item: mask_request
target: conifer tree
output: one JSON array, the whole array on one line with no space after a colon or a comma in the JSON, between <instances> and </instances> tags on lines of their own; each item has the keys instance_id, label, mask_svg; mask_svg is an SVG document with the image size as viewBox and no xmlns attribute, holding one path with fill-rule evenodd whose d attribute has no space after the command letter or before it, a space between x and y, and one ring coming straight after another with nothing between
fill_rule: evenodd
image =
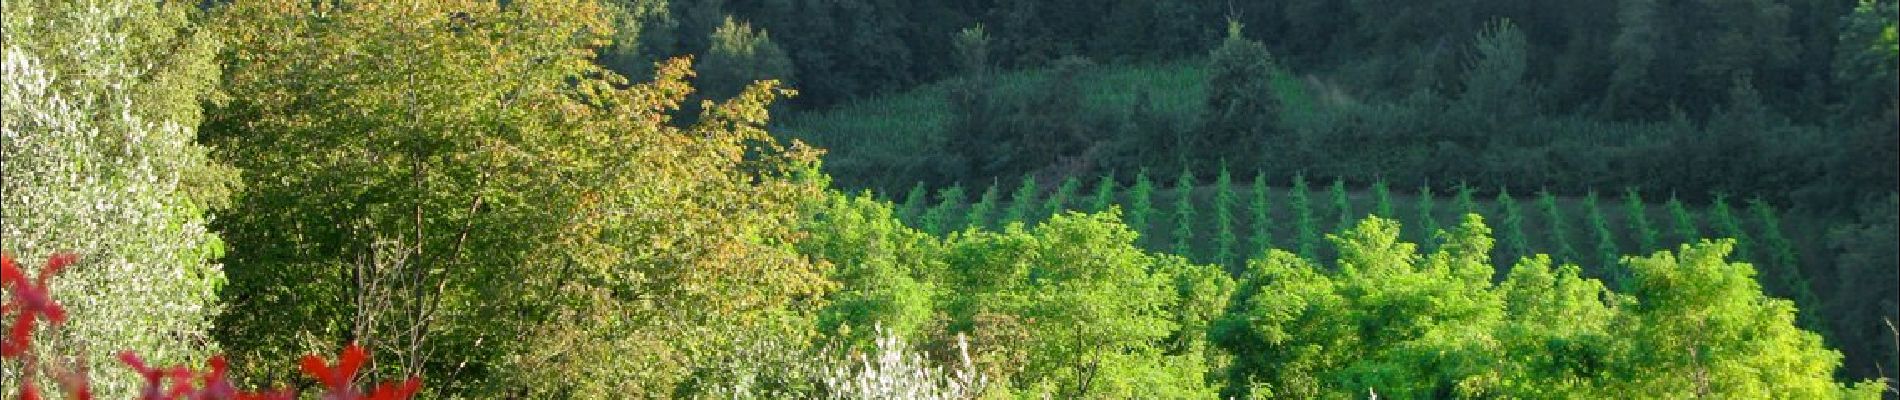
<instances>
[{"instance_id":1,"label":"conifer tree","mask_svg":"<svg viewBox=\"0 0 1900 400\"><path fill-rule=\"evenodd\" d=\"M958 225L955 216L965 200L965 191L959 183L939 191L939 202L925 213L921 223L923 230L928 233L936 235L946 234L953 227Z\"/></svg>"},{"instance_id":2,"label":"conifer tree","mask_svg":"<svg viewBox=\"0 0 1900 400\"><path fill-rule=\"evenodd\" d=\"M1193 259L1192 248L1194 225L1194 212L1192 198L1195 182L1190 168L1184 168L1174 187L1175 202L1174 207L1174 217L1175 227L1172 233L1173 244L1172 249L1174 253L1186 258Z\"/></svg>"},{"instance_id":3,"label":"conifer tree","mask_svg":"<svg viewBox=\"0 0 1900 400\"><path fill-rule=\"evenodd\" d=\"M1624 281L1623 271L1617 264L1620 256L1620 252L1608 223L1607 218L1599 206L1598 197L1596 191L1590 191L1585 198L1585 209L1587 222L1590 226L1594 236L1596 244L1598 268L1602 271L1602 277L1613 286Z\"/></svg>"},{"instance_id":4,"label":"conifer tree","mask_svg":"<svg viewBox=\"0 0 1900 400\"><path fill-rule=\"evenodd\" d=\"M1095 193L1089 206L1088 211L1093 212L1103 212L1107 210L1115 204L1115 193L1118 189L1116 180L1112 172L1102 176L1095 188Z\"/></svg>"},{"instance_id":5,"label":"conifer tree","mask_svg":"<svg viewBox=\"0 0 1900 400\"><path fill-rule=\"evenodd\" d=\"M1062 214L1070 209L1070 203L1080 190L1080 180L1072 176L1065 179L1050 196L1044 204L1044 217L1051 217Z\"/></svg>"},{"instance_id":6,"label":"conifer tree","mask_svg":"<svg viewBox=\"0 0 1900 400\"><path fill-rule=\"evenodd\" d=\"M925 211L925 205L927 194L927 190L923 182L919 181L908 191L899 210L901 220L913 224L917 224Z\"/></svg>"},{"instance_id":7,"label":"conifer tree","mask_svg":"<svg viewBox=\"0 0 1900 400\"><path fill-rule=\"evenodd\" d=\"M1315 214L1312 209L1308 184L1307 184L1303 174L1294 176L1293 184L1289 194L1289 203L1296 215L1297 233L1297 246L1298 254L1303 258L1309 260L1318 260L1319 233Z\"/></svg>"},{"instance_id":8,"label":"conifer tree","mask_svg":"<svg viewBox=\"0 0 1900 400\"><path fill-rule=\"evenodd\" d=\"M1353 222L1356 217L1351 210L1350 198L1346 189L1345 184L1342 178L1335 178L1330 190L1333 206L1337 219L1337 224L1333 232L1344 232L1350 229L1354 226Z\"/></svg>"},{"instance_id":9,"label":"conifer tree","mask_svg":"<svg viewBox=\"0 0 1900 400\"><path fill-rule=\"evenodd\" d=\"M1634 234L1637 246L1635 254L1643 254L1659 249L1658 237L1659 233L1650 221L1648 213L1647 205L1642 198L1640 192L1634 188L1627 188L1624 197L1626 218Z\"/></svg>"},{"instance_id":10,"label":"conifer tree","mask_svg":"<svg viewBox=\"0 0 1900 400\"><path fill-rule=\"evenodd\" d=\"M1374 214L1383 218L1391 219L1395 219L1390 191L1385 181L1382 179L1375 181L1371 188L1375 203L1374 208Z\"/></svg>"},{"instance_id":11,"label":"conifer tree","mask_svg":"<svg viewBox=\"0 0 1900 400\"><path fill-rule=\"evenodd\" d=\"M1150 227L1150 218L1154 212L1152 196L1155 189L1153 181L1148 177L1147 170L1144 168L1139 170L1129 194L1128 222L1131 228L1138 233L1138 241L1153 243Z\"/></svg>"},{"instance_id":12,"label":"conifer tree","mask_svg":"<svg viewBox=\"0 0 1900 400\"><path fill-rule=\"evenodd\" d=\"M1417 202L1415 207L1419 217L1415 225L1419 228L1415 229L1418 233L1417 243L1424 249L1428 251L1435 248L1435 235L1439 227L1435 217L1435 195L1430 185L1420 186Z\"/></svg>"},{"instance_id":13,"label":"conifer tree","mask_svg":"<svg viewBox=\"0 0 1900 400\"><path fill-rule=\"evenodd\" d=\"M993 226L989 223L991 215L996 212L997 205L1000 201L999 186L998 182L993 181L991 185L983 192L976 203L971 206L965 219L967 228L974 229L987 229Z\"/></svg>"},{"instance_id":14,"label":"conifer tree","mask_svg":"<svg viewBox=\"0 0 1900 400\"><path fill-rule=\"evenodd\" d=\"M1583 261L1569 241L1568 227L1554 195L1547 190L1539 191L1539 205L1548 221L1545 227L1550 233L1551 244L1555 249L1555 254L1558 262L1582 264Z\"/></svg>"},{"instance_id":15,"label":"conifer tree","mask_svg":"<svg viewBox=\"0 0 1900 400\"><path fill-rule=\"evenodd\" d=\"M1755 262L1751 239L1743 228L1739 219L1733 214L1733 210L1727 202L1726 194L1716 194L1710 208L1712 226L1720 236L1736 240L1733 254L1736 258L1751 262Z\"/></svg>"},{"instance_id":16,"label":"conifer tree","mask_svg":"<svg viewBox=\"0 0 1900 400\"><path fill-rule=\"evenodd\" d=\"M1022 179L1021 184L1012 195L1010 207L1005 210L1003 218L995 225L999 227L1004 226L1012 222L1021 222L1029 226L1036 218L1035 214L1043 204L1038 204L1036 196L1038 190L1035 177L1026 174Z\"/></svg>"},{"instance_id":17,"label":"conifer tree","mask_svg":"<svg viewBox=\"0 0 1900 400\"><path fill-rule=\"evenodd\" d=\"M1511 257L1516 258L1528 257L1532 254L1530 248L1528 238L1523 226L1524 218L1519 206L1507 189L1501 189L1496 201L1503 215L1504 235L1504 241L1513 253Z\"/></svg>"},{"instance_id":18,"label":"conifer tree","mask_svg":"<svg viewBox=\"0 0 1900 400\"><path fill-rule=\"evenodd\" d=\"M1214 263L1231 270L1235 265L1234 261L1234 248L1237 244L1237 238L1234 229L1233 209L1238 201L1232 187L1232 176L1223 161L1217 178L1215 190L1214 214L1216 229L1216 247L1214 257Z\"/></svg>"},{"instance_id":19,"label":"conifer tree","mask_svg":"<svg viewBox=\"0 0 1900 400\"><path fill-rule=\"evenodd\" d=\"M1272 247L1271 228L1270 199L1269 201L1270 188L1267 184L1264 172L1257 172L1252 183L1250 226L1252 232L1250 240L1251 247L1243 257L1251 258L1262 254Z\"/></svg>"},{"instance_id":20,"label":"conifer tree","mask_svg":"<svg viewBox=\"0 0 1900 400\"><path fill-rule=\"evenodd\" d=\"M1782 232L1777 214L1773 206L1758 197L1749 201L1749 209L1755 220L1760 231L1760 240L1766 254L1758 264L1773 272L1777 279L1762 279L1770 294L1782 295L1794 299L1801 310L1798 316L1802 326L1811 330L1821 331L1826 326L1817 312L1821 301L1815 297L1809 282L1799 264L1799 260L1792 244Z\"/></svg>"},{"instance_id":21,"label":"conifer tree","mask_svg":"<svg viewBox=\"0 0 1900 400\"><path fill-rule=\"evenodd\" d=\"M1481 214L1481 210L1475 200L1475 196L1474 189L1468 185L1461 182L1458 186L1455 196L1454 203L1458 209L1460 214Z\"/></svg>"},{"instance_id":22,"label":"conifer tree","mask_svg":"<svg viewBox=\"0 0 1900 400\"><path fill-rule=\"evenodd\" d=\"M1672 195L1665 205L1671 216L1677 241L1684 244L1692 243L1703 237L1697 225L1693 211L1688 210L1683 202L1678 198Z\"/></svg>"}]
</instances>

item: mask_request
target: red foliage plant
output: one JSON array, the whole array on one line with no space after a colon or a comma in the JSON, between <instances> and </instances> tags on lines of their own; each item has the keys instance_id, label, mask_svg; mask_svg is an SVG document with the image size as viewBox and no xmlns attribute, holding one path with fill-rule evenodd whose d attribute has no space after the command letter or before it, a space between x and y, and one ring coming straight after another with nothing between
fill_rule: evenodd
<instances>
[{"instance_id":1,"label":"red foliage plant","mask_svg":"<svg viewBox=\"0 0 1900 400\"><path fill-rule=\"evenodd\" d=\"M43 318L54 326L66 321L66 312L48 293L48 279L77 260L73 254L58 254L49 258L38 277L30 281L10 255L0 255L0 283L10 294L4 304L0 304L0 315L17 313L4 341L0 341L0 359L21 360L30 374L38 364L31 353L31 335L38 320ZM140 392L140 400L291 400L297 398L296 391L285 388L260 392L240 392L228 379L228 361L221 355L211 357L207 370L195 371L182 365L161 368L148 365L142 358L129 350L119 353L118 359L144 378L145 386ZM344 348L334 366L328 364L318 355L306 355L301 362L302 372L324 385L323 400L400 400L412 398L421 388L421 378L413 377L401 382L383 382L366 395L351 384L356 372L370 361L368 352L352 342ZM85 375L68 371L57 374L56 379L69 398L89 400L93 398ZM42 396L24 373L18 395L21 400L38 400Z\"/></svg>"}]
</instances>

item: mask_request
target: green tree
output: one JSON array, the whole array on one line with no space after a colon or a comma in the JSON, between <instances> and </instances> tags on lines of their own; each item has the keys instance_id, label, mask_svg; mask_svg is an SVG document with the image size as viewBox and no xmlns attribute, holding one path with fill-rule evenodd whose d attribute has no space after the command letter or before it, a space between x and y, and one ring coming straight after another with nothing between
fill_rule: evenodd
<instances>
[{"instance_id":1,"label":"green tree","mask_svg":"<svg viewBox=\"0 0 1900 400\"><path fill-rule=\"evenodd\" d=\"M1072 176L1065 179L1051 195L1045 203L1044 208L1044 215L1051 217L1062 214L1069 210L1072 202L1080 190L1080 180Z\"/></svg>"},{"instance_id":2,"label":"green tree","mask_svg":"<svg viewBox=\"0 0 1900 400\"><path fill-rule=\"evenodd\" d=\"M1389 188L1382 178L1374 182L1371 189L1374 200L1374 215L1389 219L1397 219L1393 209L1393 202Z\"/></svg>"},{"instance_id":3,"label":"green tree","mask_svg":"<svg viewBox=\"0 0 1900 400\"><path fill-rule=\"evenodd\" d=\"M1413 230L1418 233L1415 240L1428 250L1433 248L1435 233L1440 229L1435 214L1435 196L1432 189L1428 184L1420 187L1415 208L1418 213L1417 221L1419 228Z\"/></svg>"},{"instance_id":4,"label":"green tree","mask_svg":"<svg viewBox=\"0 0 1900 400\"><path fill-rule=\"evenodd\" d=\"M1214 217L1216 228L1214 263L1224 268L1234 268L1236 264L1234 249L1238 243L1238 238L1235 232L1234 208L1238 206L1238 199L1232 188L1232 176L1223 163L1216 181L1214 204Z\"/></svg>"},{"instance_id":5,"label":"green tree","mask_svg":"<svg viewBox=\"0 0 1900 400\"><path fill-rule=\"evenodd\" d=\"M1586 222L1590 227L1596 247L1596 257L1598 275L1613 287L1625 281L1624 273L1619 266L1619 259L1621 254L1606 216L1599 205L1597 193L1591 190L1585 197L1583 206L1586 214Z\"/></svg>"},{"instance_id":6,"label":"green tree","mask_svg":"<svg viewBox=\"0 0 1900 400\"><path fill-rule=\"evenodd\" d=\"M926 210L926 205L928 194L926 186L920 180L905 194L902 205L897 210L897 214L900 219L914 224L919 222Z\"/></svg>"},{"instance_id":7,"label":"green tree","mask_svg":"<svg viewBox=\"0 0 1900 400\"><path fill-rule=\"evenodd\" d=\"M1262 254L1273 247L1272 232L1271 205L1269 196L1271 189L1267 183L1265 173L1257 171L1252 182L1249 225L1251 229L1250 242L1250 249L1244 254L1240 255L1243 260Z\"/></svg>"},{"instance_id":8,"label":"green tree","mask_svg":"<svg viewBox=\"0 0 1900 400\"><path fill-rule=\"evenodd\" d=\"M1760 234L1764 255L1757 256L1757 264L1770 271L1763 276L1774 276L1776 279L1764 279L1764 289L1768 294L1792 299L1797 306L1804 307L1799 315L1800 326L1813 331L1827 333L1819 312L1821 301L1813 294L1811 282L1806 278L1793 245L1783 233L1778 214L1773 206L1759 198L1749 200L1749 212L1754 218Z\"/></svg>"},{"instance_id":9,"label":"green tree","mask_svg":"<svg viewBox=\"0 0 1900 400\"><path fill-rule=\"evenodd\" d=\"M238 171L209 156L210 149L195 142L202 117L201 102L218 99L220 41L193 18L197 13L190 4L134 1L73 2L28 0L7 2L0 12L4 66L0 83L0 183L0 218L5 224L0 250L15 258L30 276L45 276L40 262L57 253L73 253L80 258L52 281L50 295L63 303L69 319L57 328L29 332L41 357L43 370L114 371L93 375L93 391L104 398L134 398L141 383L112 356L122 350L133 351L156 363L198 364L219 348L209 335L222 308L216 293L226 281L224 240L209 228L206 213L228 208ZM0 387L21 388L27 367L12 360L0 367ZM41 376L37 388L60 388L50 377ZM12 319L18 311L7 311L7 328L28 328Z\"/></svg>"},{"instance_id":10,"label":"green tree","mask_svg":"<svg viewBox=\"0 0 1900 400\"><path fill-rule=\"evenodd\" d=\"M1710 206L1710 222L1717 234L1725 238L1734 240L1733 244L1735 257L1744 261L1750 261L1753 256L1752 247L1753 241L1743 227L1740 219L1734 215L1733 210L1728 203L1725 194L1716 194Z\"/></svg>"},{"instance_id":11,"label":"green tree","mask_svg":"<svg viewBox=\"0 0 1900 400\"><path fill-rule=\"evenodd\" d=\"M768 32L762 29L755 29L748 23L727 16L722 24L710 34L710 46L698 71L698 84L705 98L722 99L734 96L753 82L764 80L777 80L783 82L793 82L793 66L785 51L773 42Z\"/></svg>"},{"instance_id":12,"label":"green tree","mask_svg":"<svg viewBox=\"0 0 1900 400\"><path fill-rule=\"evenodd\" d=\"M1153 233L1151 218L1154 213L1153 201L1154 183L1148 176L1145 168L1138 171L1129 193L1129 211L1128 223L1131 229L1139 233ZM1138 237L1152 237L1152 235L1144 234ZM1152 246L1152 239L1149 240Z\"/></svg>"},{"instance_id":13,"label":"green tree","mask_svg":"<svg viewBox=\"0 0 1900 400\"><path fill-rule=\"evenodd\" d=\"M940 190L938 196L939 202L925 213L922 224L924 232L939 235L946 234L955 227L959 225L955 218L958 214L958 210L966 199L965 190L959 184Z\"/></svg>"},{"instance_id":14,"label":"green tree","mask_svg":"<svg viewBox=\"0 0 1900 400\"><path fill-rule=\"evenodd\" d=\"M1103 175L1096 185L1094 195L1087 210L1090 212L1106 212L1116 204L1115 198L1115 194L1118 189L1116 180L1112 172L1111 173Z\"/></svg>"},{"instance_id":15,"label":"green tree","mask_svg":"<svg viewBox=\"0 0 1900 400\"><path fill-rule=\"evenodd\" d=\"M1659 249L1659 233L1650 220L1647 203L1643 200L1639 191L1634 188L1627 188L1624 195L1626 219L1630 225L1636 241L1638 253L1652 251Z\"/></svg>"},{"instance_id":16,"label":"green tree","mask_svg":"<svg viewBox=\"0 0 1900 400\"><path fill-rule=\"evenodd\" d=\"M1460 213L1469 214L1480 214L1481 210L1475 200L1475 196L1474 189L1464 183L1460 183L1455 194L1454 203Z\"/></svg>"},{"instance_id":17,"label":"green tree","mask_svg":"<svg viewBox=\"0 0 1900 400\"><path fill-rule=\"evenodd\" d=\"M1561 208L1556 201L1555 195L1547 190L1539 191L1539 207L1546 218L1544 229L1549 230L1550 240L1550 245L1555 248L1556 260L1562 263L1581 263L1583 260L1569 240L1569 225L1564 216Z\"/></svg>"},{"instance_id":18,"label":"green tree","mask_svg":"<svg viewBox=\"0 0 1900 400\"><path fill-rule=\"evenodd\" d=\"M1503 217L1504 230L1503 237L1505 243L1511 251L1512 257L1517 258L1529 257L1531 253L1528 235L1523 226L1524 217L1518 204L1510 194L1508 189L1502 189L1498 195L1496 201Z\"/></svg>"},{"instance_id":19,"label":"green tree","mask_svg":"<svg viewBox=\"0 0 1900 400\"><path fill-rule=\"evenodd\" d=\"M1666 202L1665 207L1670 214L1675 234L1680 243L1687 244L1703 238L1695 219L1695 214L1686 207L1682 201L1672 195L1670 199Z\"/></svg>"},{"instance_id":20,"label":"green tree","mask_svg":"<svg viewBox=\"0 0 1900 400\"><path fill-rule=\"evenodd\" d=\"M1209 67L1205 111L1202 128L1205 134L1199 135L1187 147L1199 156L1216 156L1239 161L1243 164L1260 165L1266 143L1272 138L1279 107L1270 82L1274 61L1263 43L1247 39L1242 33L1242 24L1236 20L1229 20L1225 39L1208 56Z\"/></svg>"},{"instance_id":21,"label":"green tree","mask_svg":"<svg viewBox=\"0 0 1900 400\"><path fill-rule=\"evenodd\" d=\"M965 218L966 229L989 229L993 226L991 222L991 215L996 213L1000 199L999 189L1000 183L993 181L979 197L977 201L970 206Z\"/></svg>"},{"instance_id":22,"label":"green tree","mask_svg":"<svg viewBox=\"0 0 1900 400\"><path fill-rule=\"evenodd\" d=\"M924 278L941 269L936 243L929 234L903 226L888 205L867 194L854 196L833 193L800 231L808 233L807 239L796 244L801 252L837 266L827 276L839 285L838 290L828 293L824 307L817 312L816 327L831 339L849 348L861 350L872 348L880 335L907 338L917 338L932 317L935 287Z\"/></svg>"},{"instance_id":23,"label":"green tree","mask_svg":"<svg viewBox=\"0 0 1900 400\"><path fill-rule=\"evenodd\" d=\"M1195 255L1193 251L1194 235L1195 230L1193 195L1195 187L1195 181L1190 169L1184 168L1173 187L1174 201L1173 219L1174 227L1171 236L1173 240L1172 253L1185 258L1193 259Z\"/></svg>"},{"instance_id":24,"label":"green tree","mask_svg":"<svg viewBox=\"0 0 1900 400\"><path fill-rule=\"evenodd\" d=\"M289 380L289 371L262 366L291 364L297 354L355 340L383 356L371 375L421 374L444 396L598 397L702 392L723 380L745 338L782 338L793 343L810 325L807 300L828 290L825 267L794 251L802 206L821 199L824 179L816 174L816 152L796 142L782 144L765 132L769 105L787 92L771 81L752 84L732 99L706 105L693 126L668 124L691 92L687 60L658 64L653 82L632 84L593 63L593 50L611 30L606 11L593 1L488 3L336 4L286 1L236 3L222 9L216 29L232 47L222 89L232 97L209 113L203 139L246 174L246 189L218 225L231 243L218 340L231 354L236 371L255 371L258 383Z\"/></svg>"},{"instance_id":25,"label":"green tree","mask_svg":"<svg viewBox=\"0 0 1900 400\"><path fill-rule=\"evenodd\" d=\"M1033 176L1027 176L1022 177L1022 184L1011 194L1010 206L1005 210L1002 220L998 222L998 226L1010 223L1019 222L1026 224L1031 224L1038 217L1034 214L1043 206L1037 201L1038 191L1036 180Z\"/></svg>"},{"instance_id":26,"label":"green tree","mask_svg":"<svg viewBox=\"0 0 1900 400\"><path fill-rule=\"evenodd\" d=\"M1295 175L1289 194L1289 203L1295 214L1297 227L1297 253L1300 257L1308 259L1318 259L1319 229L1317 220L1311 204L1308 186L1303 175Z\"/></svg>"}]
</instances>

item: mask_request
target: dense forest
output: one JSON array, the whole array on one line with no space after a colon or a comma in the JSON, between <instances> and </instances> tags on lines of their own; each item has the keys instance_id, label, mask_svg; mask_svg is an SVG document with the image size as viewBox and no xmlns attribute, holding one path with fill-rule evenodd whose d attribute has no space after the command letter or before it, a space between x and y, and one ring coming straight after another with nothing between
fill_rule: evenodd
<instances>
[{"instance_id":1,"label":"dense forest","mask_svg":"<svg viewBox=\"0 0 1900 400\"><path fill-rule=\"evenodd\" d=\"M1896 398L1900 350L1900 8L1893 0L1337 1L1103 0L606 0L234 1L14 0L0 12L5 85L0 85L0 250L4 256L0 392L22 398L275 399L524 398Z\"/></svg>"}]
</instances>

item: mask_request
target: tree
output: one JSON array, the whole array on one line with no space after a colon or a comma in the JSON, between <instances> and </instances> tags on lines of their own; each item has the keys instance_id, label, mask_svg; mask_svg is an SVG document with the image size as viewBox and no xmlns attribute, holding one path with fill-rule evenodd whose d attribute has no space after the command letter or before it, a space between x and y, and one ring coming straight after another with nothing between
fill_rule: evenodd
<instances>
[{"instance_id":1,"label":"tree","mask_svg":"<svg viewBox=\"0 0 1900 400\"><path fill-rule=\"evenodd\" d=\"M928 234L905 227L895 217L890 207L867 194L855 196L833 193L802 229L810 236L797 244L800 252L831 263L836 266L828 275L840 288L827 294L825 307L817 312L816 327L830 339L850 349L863 350L874 347L880 336L907 338L920 337L925 324L932 318L936 288L925 279L941 268L935 241Z\"/></svg>"},{"instance_id":2,"label":"tree","mask_svg":"<svg viewBox=\"0 0 1900 400\"><path fill-rule=\"evenodd\" d=\"M1556 250L1554 255L1559 263L1582 263L1583 260L1569 240L1568 224L1553 194L1547 190L1541 190L1539 194L1539 207L1546 218L1545 229L1549 231L1551 244Z\"/></svg>"},{"instance_id":3,"label":"tree","mask_svg":"<svg viewBox=\"0 0 1900 400\"><path fill-rule=\"evenodd\" d=\"M966 229L989 229L993 226L990 222L991 214L995 213L1000 201L999 187L1000 183L993 181L979 197L977 202L971 205L965 218L966 224Z\"/></svg>"},{"instance_id":4,"label":"tree","mask_svg":"<svg viewBox=\"0 0 1900 400\"><path fill-rule=\"evenodd\" d=\"M1087 211L1099 213L1107 211L1116 204L1115 197L1118 185L1112 172L1102 176L1095 188L1095 192Z\"/></svg>"},{"instance_id":5,"label":"tree","mask_svg":"<svg viewBox=\"0 0 1900 400\"><path fill-rule=\"evenodd\" d=\"M1242 24L1236 20L1229 20L1225 40L1209 54L1208 88L1202 129L1206 134L1196 136L1196 141L1187 146L1196 154L1236 160L1243 164L1260 165L1263 153L1270 150L1264 146L1273 138L1279 106L1269 83L1274 67L1274 62L1266 47L1259 42L1245 38L1242 33Z\"/></svg>"},{"instance_id":6,"label":"tree","mask_svg":"<svg viewBox=\"0 0 1900 400\"><path fill-rule=\"evenodd\" d=\"M1724 194L1716 194L1710 206L1710 221L1718 235L1733 240L1734 253L1737 259L1747 260L1753 257L1753 241L1742 226L1740 219L1735 216Z\"/></svg>"},{"instance_id":7,"label":"tree","mask_svg":"<svg viewBox=\"0 0 1900 400\"><path fill-rule=\"evenodd\" d=\"M938 195L939 203L926 212L922 225L925 232L938 235L946 234L955 226L960 225L953 219L959 214L957 208L961 207L966 198L963 188L958 184L941 190Z\"/></svg>"},{"instance_id":8,"label":"tree","mask_svg":"<svg viewBox=\"0 0 1900 400\"><path fill-rule=\"evenodd\" d=\"M1634 188L1627 188L1624 194L1626 219L1630 225L1636 241L1638 253L1652 251L1659 249L1659 233L1650 221L1647 203L1643 200L1639 191Z\"/></svg>"},{"instance_id":9,"label":"tree","mask_svg":"<svg viewBox=\"0 0 1900 400\"><path fill-rule=\"evenodd\" d=\"M1065 179L1051 195L1044 205L1044 215L1050 216L1061 215L1070 209L1070 202L1076 197L1081 185L1080 180L1072 176Z\"/></svg>"},{"instance_id":10,"label":"tree","mask_svg":"<svg viewBox=\"0 0 1900 400\"><path fill-rule=\"evenodd\" d=\"M1393 219L1397 219L1393 209L1393 204L1390 189L1382 179L1374 182L1371 189L1374 200L1374 214L1384 218Z\"/></svg>"},{"instance_id":11,"label":"tree","mask_svg":"<svg viewBox=\"0 0 1900 400\"><path fill-rule=\"evenodd\" d=\"M1224 164L1221 167L1215 186L1214 215L1216 230L1214 263L1224 268L1232 268L1236 266L1234 248L1239 240L1235 234L1234 209L1237 205L1238 201L1232 187L1232 176Z\"/></svg>"},{"instance_id":12,"label":"tree","mask_svg":"<svg viewBox=\"0 0 1900 400\"><path fill-rule=\"evenodd\" d=\"M1871 381L1849 387L1832 381L1833 372L1840 364L1840 353L1822 347L1821 335L1799 329L1795 324L1796 309L1791 302L1766 296L1752 277L1756 273L1749 264L1728 262L1734 242L1727 239L1682 246L1676 254L1665 252L1629 260L1632 277L1629 293L1643 303L1618 315L1610 326L1612 335L1628 339L1631 350L1612 363L1617 374L1629 377L1627 381L1613 382L1610 389L1626 393L1640 392L1675 397L1754 397L1785 395L1808 398L1878 398L1881 385Z\"/></svg>"},{"instance_id":13,"label":"tree","mask_svg":"<svg viewBox=\"0 0 1900 400\"><path fill-rule=\"evenodd\" d=\"M1504 228L1503 240L1512 253L1512 257L1517 258L1527 257L1531 255L1529 240L1523 226L1524 218L1518 204L1510 195L1508 189L1502 189L1496 198L1496 202L1502 211Z\"/></svg>"},{"instance_id":14,"label":"tree","mask_svg":"<svg viewBox=\"0 0 1900 400\"><path fill-rule=\"evenodd\" d=\"M42 349L64 349L70 353L47 354L35 368L104 371L121 369L112 356L123 349L153 356L153 362L197 364L217 348L209 333L222 306L217 302L218 287L227 283L225 268L218 263L228 246L209 226L205 213L228 208L238 172L210 155L210 149L195 142L202 117L200 102L218 99L216 54L222 50L216 36L200 27L189 4L131 1L64 2L28 0L8 2L0 13L4 60L0 83L0 191L0 217L6 227L0 250L29 264L24 273L44 276L38 262L59 253L78 254L77 264L58 276L48 295L65 299L69 323L33 334ZM141 383L131 374L95 374L93 390L104 398L133 397ZM0 376L0 387L18 388L27 383L23 365L9 362ZM8 310L7 328L34 329L13 319ZM37 387L59 387L46 379Z\"/></svg>"},{"instance_id":15,"label":"tree","mask_svg":"<svg viewBox=\"0 0 1900 400\"><path fill-rule=\"evenodd\" d=\"M1624 273L1619 266L1621 253L1617 246L1613 232L1610 228L1607 217L1599 206L1598 199L1596 192L1590 191L1585 198L1583 206L1585 210L1587 224L1589 224L1597 250L1596 258L1598 276L1613 286L1620 284L1625 281Z\"/></svg>"},{"instance_id":16,"label":"tree","mask_svg":"<svg viewBox=\"0 0 1900 400\"><path fill-rule=\"evenodd\" d=\"M1671 216L1675 234L1679 242L1684 244L1691 243L1702 238L1702 234L1697 226L1694 213L1686 208L1683 202L1676 197L1672 195L1665 205Z\"/></svg>"},{"instance_id":17,"label":"tree","mask_svg":"<svg viewBox=\"0 0 1900 400\"><path fill-rule=\"evenodd\" d=\"M590 397L704 392L722 378L745 338L791 338L810 327L807 300L828 290L825 267L794 250L802 207L821 198L824 179L816 174L816 153L796 142L783 145L764 131L769 105L787 92L771 81L752 84L730 100L706 104L695 125L680 127L667 122L691 93L687 59L658 64L653 82L632 85L590 60L611 26L595 2L353 4L348 7L288 0L232 4L222 10L217 28L232 45L223 89L232 99L211 111L204 139L247 175L247 189L219 219L230 246L226 304L217 336L239 366L285 361L307 348L354 340L391 357L371 375L404 372L428 375L443 395L477 397Z\"/></svg>"},{"instance_id":18,"label":"tree","mask_svg":"<svg viewBox=\"0 0 1900 400\"><path fill-rule=\"evenodd\" d=\"M925 204L928 200L928 196L926 187L923 182L919 181L908 191L904 197L903 204L897 209L897 214L900 219L914 224L918 222L925 212Z\"/></svg>"},{"instance_id":19,"label":"tree","mask_svg":"<svg viewBox=\"0 0 1900 400\"><path fill-rule=\"evenodd\" d=\"M1250 248L1245 254L1241 254L1243 260L1249 259L1265 252L1273 247L1272 233L1271 204L1269 198L1271 189L1267 183L1265 173L1256 171L1251 190L1249 227L1253 230L1250 239Z\"/></svg>"},{"instance_id":20,"label":"tree","mask_svg":"<svg viewBox=\"0 0 1900 400\"><path fill-rule=\"evenodd\" d=\"M1821 302L1813 293L1811 284L1804 274L1793 245L1783 233L1777 213L1771 205L1759 198L1749 200L1749 211L1754 218L1759 229L1764 255L1756 257L1757 265L1765 266L1776 279L1764 279L1764 289L1766 293L1791 299L1803 310L1799 315L1799 320L1803 328L1824 334L1828 332L1819 315Z\"/></svg>"},{"instance_id":21,"label":"tree","mask_svg":"<svg viewBox=\"0 0 1900 400\"><path fill-rule=\"evenodd\" d=\"M710 45L699 68L697 83L702 97L714 99L730 98L755 81L772 80L788 83L795 82L793 66L785 51L773 42L768 32L762 29L754 29L750 24L727 16L722 24L712 32L709 41Z\"/></svg>"},{"instance_id":22,"label":"tree","mask_svg":"<svg viewBox=\"0 0 1900 400\"><path fill-rule=\"evenodd\" d=\"M1353 213L1350 198L1346 189L1343 179L1339 178L1335 178L1330 188L1331 199L1333 204L1332 208L1338 221L1334 231L1337 232L1343 232L1351 228L1360 216Z\"/></svg>"},{"instance_id":23,"label":"tree","mask_svg":"<svg viewBox=\"0 0 1900 400\"><path fill-rule=\"evenodd\" d=\"M1289 195L1289 203L1295 214L1297 227L1297 253L1300 257L1308 259L1317 259L1318 254L1319 234L1318 224L1310 203L1308 186L1303 175L1295 175Z\"/></svg>"},{"instance_id":24,"label":"tree","mask_svg":"<svg viewBox=\"0 0 1900 400\"><path fill-rule=\"evenodd\" d=\"M998 223L999 226L1010 223L1019 222L1026 224L1030 224L1037 218L1034 214L1041 204L1037 203L1038 189L1034 176L1025 175L1020 186L1011 195L1010 206L1006 209L1002 218Z\"/></svg>"},{"instance_id":25,"label":"tree","mask_svg":"<svg viewBox=\"0 0 1900 400\"><path fill-rule=\"evenodd\" d=\"M1195 187L1195 181L1190 169L1184 168L1173 187L1174 201L1173 221L1175 225L1171 235L1173 241L1172 254L1190 259L1194 259L1193 246L1195 227L1194 219L1195 213L1193 202L1193 194Z\"/></svg>"},{"instance_id":26,"label":"tree","mask_svg":"<svg viewBox=\"0 0 1900 400\"><path fill-rule=\"evenodd\" d=\"M1418 223L1420 228L1413 230L1419 234L1415 237L1418 243L1425 244L1425 248L1429 250L1434 237L1439 228L1435 215L1435 196L1430 185L1420 186L1415 208L1418 213Z\"/></svg>"},{"instance_id":27,"label":"tree","mask_svg":"<svg viewBox=\"0 0 1900 400\"><path fill-rule=\"evenodd\" d=\"M1139 233L1153 233L1150 217L1154 212L1152 200L1154 189L1154 184L1148 176L1145 168L1138 171L1134 183L1129 192L1129 214L1128 223L1131 229ZM1151 237L1151 235L1139 235L1138 237Z\"/></svg>"}]
</instances>

